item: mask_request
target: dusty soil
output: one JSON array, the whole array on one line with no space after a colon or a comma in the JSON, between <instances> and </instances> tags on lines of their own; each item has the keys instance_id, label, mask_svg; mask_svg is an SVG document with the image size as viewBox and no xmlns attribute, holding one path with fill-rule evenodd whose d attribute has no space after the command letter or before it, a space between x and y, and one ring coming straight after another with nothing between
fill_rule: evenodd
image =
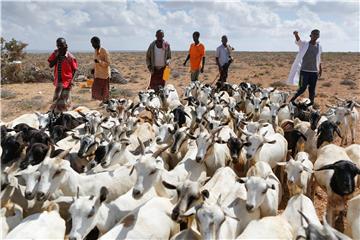
<instances>
[{"instance_id":1,"label":"dusty soil","mask_svg":"<svg viewBox=\"0 0 360 240\"><path fill-rule=\"evenodd\" d=\"M262 86L276 86L280 89L294 93L297 87L285 85L288 73L296 53L249 52L233 53L235 61L230 68L228 82L238 84L243 81L253 82ZM325 104L331 104L335 103L334 95L345 99L354 97L360 99L360 53L324 53L322 57L323 75L318 81L316 102L322 110L326 109ZM22 114L35 111L46 112L50 105L54 89L50 78L48 83L7 84L2 86L1 111L1 121L8 122ZM145 65L145 53L111 52L112 66L119 70L124 78L128 79L129 83L125 85L111 84L114 88L111 94L115 97L135 97L138 91L147 87L150 76ZM174 84L181 93L190 80L189 68L182 65L187 53L183 52L174 52L172 62L172 76L168 82ZM98 108L99 102L91 101L91 90L80 88L76 82L72 92L73 105L84 105L94 109ZM217 69L214 59L214 52L207 52L205 72L200 76L200 80L206 83L213 83L217 74ZM23 62L25 66L29 64L46 71L51 71L47 65L47 54L29 54ZM94 56L90 53L75 53L79 63L79 73L85 75L89 74ZM317 187L317 193L315 197L315 204L320 220L326 209L326 193ZM360 143L360 126L358 122L356 143ZM308 96L306 92L303 96Z\"/></svg>"}]
</instances>

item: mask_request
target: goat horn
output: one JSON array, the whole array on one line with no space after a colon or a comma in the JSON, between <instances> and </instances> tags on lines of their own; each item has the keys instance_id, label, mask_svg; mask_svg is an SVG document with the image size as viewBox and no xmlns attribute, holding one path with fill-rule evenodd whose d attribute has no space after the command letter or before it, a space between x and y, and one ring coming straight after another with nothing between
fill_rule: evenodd
<instances>
[{"instance_id":1,"label":"goat horn","mask_svg":"<svg viewBox=\"0 0 360 240\"><path fill-rule=\"evenodd\" d=\"M335 97L336 100L344 102L345 100L336 96Z\"/></svg>"},{"instance_id":2,"label":"goat horn","mask_svg":"<svg viewBox=\"0 0 360 240\"><path fill-rule=\"evenodd\" d=\"M158 150L154 152L152 156L154 157L152 158L156 158L161 155L162 151L163 152L171 146L169 145L168 145L164 147L159 149Z\"/></svg>"},{"instance_id":3,"label":"goat horn","mask_svg":"<svg viewBox=\"0 0 360 240\"><path fill-rule=\"evenodd\" d=\"M76 196L78 200L79 198L79 186L77 186L77 191Z\"/></svg>"},{"instance_id":4,"label":"goat horn","mask_svg":"<svg viewBox=\"0 0 360 240\"><path fill-rule=\"evenodd\" d=\"M66 157L70 152L71 149L67 149L69 150L66 150L60 153L57 157L57 158L62 159Z\"/></svg>"},{"instance_id":5,"label":"goat horn","mask_svg":"<svg viewBox=\"0 0 360 240\"><path fill-rule=\"evenodd\" d=\"M337 108L335 106L327 104L325 104L326 107L331 108Z\"/></svg>"},{"instance_id":6,"label":"goat horn","mask_svg":"<svg viewBox=\"0 0 360 240\"><path fill-rule=\"evenodd\" d=\"M45 159L50 157L52 150L53 147L50 145L46 154Z\"/></svg>"},{"instance_id":7,"label":"goat horn","mask_svg":"<svg viewBox=\"0 0 360 240\"><path fill-rule=\"evenodd\" d=\"M251 136L251 134L247 132L247 131L240 128L239 129L239 130L241 133L246 135L247 136Z\"/></svg>"},{"instance_id":8,"label":"goat horn","mask_svg":"<svg viewBox=\"0 0 360 240\"><path fill-rule=\"evenodd\" d=\"M308 225L310 222L309 220L302 211L298 210L299 214L304 218Z\"/></svg>"},{"instance_id":9,"label":"goat horn","mask_svg":"<svg viewBox=\"0 0 360 240\"><path fill-rule=\"evenodd\" d=\"M137 137L138 142L139 142L141 154L144 155L145 153L145 147L143 143L140 139L141 138Z\"/></svg>"}]
</instances>

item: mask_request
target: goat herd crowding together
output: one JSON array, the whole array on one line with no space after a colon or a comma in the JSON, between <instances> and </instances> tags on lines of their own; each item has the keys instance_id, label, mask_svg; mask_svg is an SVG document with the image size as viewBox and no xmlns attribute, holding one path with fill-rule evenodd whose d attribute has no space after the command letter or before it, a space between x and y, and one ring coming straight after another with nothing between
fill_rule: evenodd
<instances>
[{"instance_id":1,"label":"goat herd crowding together","mask_svg":"<svg viewBox=\"0 0 360 240\"><path fill-rule=\"evenodd\" d=\"M26 114L1 125L1 213L3 238L60 239L168 239L254 239L258 238L279 239L360 239L360 197L358 189L360 170L360 145L354 143L360 105L353 99L337 99L337 106L329 106L324 113L307 106L307 100L286 104L288 93L272 88L261 88L253 84L243 82L239 85L227 84L215 87L197 82L191 82L186 88L181 98L173 85L169 84L157 92L152 90L140 91L136 99L111 99L105 104L103 113L83 107L59 114L52 112ZM318 185L327 193L326 212L320 222L316 213L313 200ZM332 143L337 136L341 138L341 147ZM351 134L352 145L346 146L349 130ZM279 213L280 203L287 207ZM348 223L344 229L344 217Z\"/></svg>"}]
</instances>

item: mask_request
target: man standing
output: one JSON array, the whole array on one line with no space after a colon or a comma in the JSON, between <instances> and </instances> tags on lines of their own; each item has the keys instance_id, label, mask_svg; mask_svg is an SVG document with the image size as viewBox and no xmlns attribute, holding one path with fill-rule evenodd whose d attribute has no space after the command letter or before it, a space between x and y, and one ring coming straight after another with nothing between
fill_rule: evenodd
<instances>
[{"instance_id":1,"label":"man standing","mask_svg":"<svg viewBox=\"0 0 360 240\"><path fill-rule=\"evenodd\" d=\"M320 44L316 42L320 35L320 31L316 29L311 31L310 40L309 42L301 40L299 36L297 31L294 31L294 35L296 40L296 43L299 47L299 51L293 64L289 75L288 82L295 84L299 81L299 87L296 93L290 101L293 103L297 97L304 93L307 87L308 87L310 103L308 104L309 106L314 104L315 93L316 85L318 78L322 75L321 60L321 54L322 50Z\"/></svg>"},{"instance_id":2,"label":"man standing","mask_svg":"<svg viewBox=\"0 0 360 240\"><path fill-rule=\"evenodd\" d=\"M76 71L78 67L78 64L75 58L71 53L67 51L68 47L65 38L58 38L56 41L57 49L52 53L48 59L50 69L55 66L54 71L54 85L56 86L52 104L50 110L57 112L61 112L66 111L70 108L71 104L71 98L70 93L71 87Z\"/></svg>"},{"instance_id":3,"label":"man standing","mask_svg":"<svg viewBox=\"0 0 360 240\"><path fill-rule=\"evenodd\" d=\"M183 65L186 66L187 61L190 59L191 73L191 81L198 81L198 78L201 71L202 74L204 70L205 60L205 48L203 44L199 42L200 33L196 31L196 32L193 33L193 41L195 42L190 45L189 53Z\"/></svg>"},{"instance_id":4,"label":"man standing","mask_svg":"<svg viewBox=\"0 0 360 240\"><path fill-rule=\"evenodd\" d=\"M110 65L109 54L107 50L100 45L100 39L95 36L90 40L92 45L95 50L94 57L94 81L92 87L92 99L99 100L103 102L107 101L109 98L109 92L110 70Z\"/></svg>"},{"instance_id":5,"label":"man standing","mask_svg":"<svg viewBox=\"0 0 360 240\"><path fill-rule=\"evenodd\" d=\"M223 42L222 43L216 50L216 63L218 67L220 76L219 82L220 81L223 86L224 81L225 82L226 82L228 74L228 69L232 61L231 52L232 48L227 44L228 40L226 35L223 35L221 41Z\"/></svg>"},{"instance_id":6,"label":"man standing","mask_svg":"<svg viewBox=\"0 0 360 240\"><path fill-rule=\"evenodd\" d=\"M170 64L171 54L170 46L164 39L164 33L161 29L156 32L156 39L150 45L147 51L146 58L146 62L149 72L150 70L151 76L150 83L148 88L157 91L161 85L162 87L165 85L165 81L163 79L163 73L166 66Z\"/></svg>"}]
</instances>

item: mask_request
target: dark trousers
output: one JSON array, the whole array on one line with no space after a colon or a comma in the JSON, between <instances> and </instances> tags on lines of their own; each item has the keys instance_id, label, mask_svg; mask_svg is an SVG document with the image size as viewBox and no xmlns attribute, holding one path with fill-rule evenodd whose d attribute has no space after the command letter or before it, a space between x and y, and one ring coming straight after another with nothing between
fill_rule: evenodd
<instances>
[{"instance_id":1,"label":"dark trousers","mask_svg":"<svg viewBox=\"0 0 360 240\"><path fill-rule=\"evenodd\" d=\"M310 72L302 71L300 72L299 87L296 93L292 99L290 100L293 101L307 90L305 89L308 88L309 94L309 98L312 104L313 102L314 104L315 93L316 85L318 78L318 73L316 72Z\"/></svg>"},{"instance_id":2,"label":"dark trousers","mask_svg":"<svg viewBox=\"0 0 360 240\"><path fill-rule=\"evenodd\" d=\"M228 75L229 63L227 63L223 65L220 69L220 76L219 81L223 84L225 82L226 82Z\"/></svg>"}]
</instances>

